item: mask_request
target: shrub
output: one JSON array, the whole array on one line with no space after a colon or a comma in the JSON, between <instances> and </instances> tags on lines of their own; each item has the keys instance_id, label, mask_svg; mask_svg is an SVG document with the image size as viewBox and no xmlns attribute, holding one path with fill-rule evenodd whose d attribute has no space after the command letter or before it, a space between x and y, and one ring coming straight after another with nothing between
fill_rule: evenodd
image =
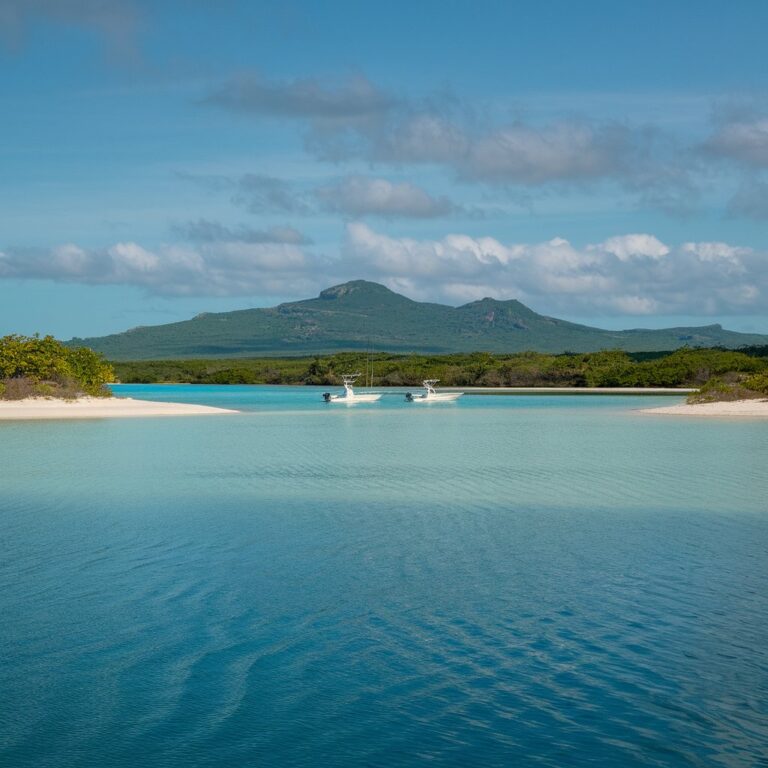
<instances>
[{"instance_id":1,"label":"shrub","mask_svg":"<svg viewBox=\"0 0 768 768\"><path fill-rule=\"evenodd\" d=\"M211 374L206 378L206 383L217 384L253 384L257 382L256 374L244 368L228 368Z\"/></svg>"},{"instance_id":2,"label":"shrub","mask_svg":"<svg viewBox=\"0 0 768 768\"><path fill-rule=\"evenodd\" d=\"M3 398L7 400L19 400L28 398L38 396L35 382L25 377L17 377L13 378L8 378L3 381Z\"/></svg>"},{"instance_id":3,"label":"shrub","mask_svg":"<svg viewBox=\"0 0 768 768\"><path fill-rule=\"evenodd\" d=\"M766 376L762 374L735 382L724 381L720 378L713 378L708 381L696 392L688 396L687 401L691 403L699 403L729 401L752 399L760 395L758 391L750 386L751 380Z\"/></svg>"},{"instance_id":4,"label":"shrub","mask_svg":"<svg viewBox=\"0 0 768 768\"><path fill-rule=\"evenodd\" d=\"M0 398L11 399L39 396L75 397L81 394L100 396L111 396L106 384L114 379L113 369L100 355L87 348L70 348L51 337L11 335L0 338L0 378L3 382Z\"/></svg>"},{"instance_id":5,"label":"shrub","mask_svg":"<svg viewBox=\"0 0 768 768\"><path fill-rule=\"evenodd\" d=\"M744 386L749 389L762 395L768 395L768 372L762 372L749 376L744 382Z\"/></svg>"}]
</instances>

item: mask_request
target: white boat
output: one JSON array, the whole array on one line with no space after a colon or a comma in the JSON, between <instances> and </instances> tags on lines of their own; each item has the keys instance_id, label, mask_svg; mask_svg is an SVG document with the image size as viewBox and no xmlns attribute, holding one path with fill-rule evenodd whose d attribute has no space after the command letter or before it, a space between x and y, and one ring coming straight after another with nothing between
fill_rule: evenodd
<instances>
[{"instance_id":1,"label":"white boat","mask_svg":"<svg viewBox=\"0 0 768 768\"><path fill-rule=\"evenodd\" d=\"M362 374L356 373L341 376L344 388L344 394L333 394L329 392L323 393L323 397L326 402L339 403L362 403L378 401L381 397L381 393L366 393L360 394L354 392L353 385L356 380Z\"/></svg>"},{"instance_id":2,"label":"white boat","mask_svg":"<svg viewBox=\"0 0 768 768\"><path fill-rule=\"evenodd\" d=\"M423 385L426 391L422 394L415 395L410 392L406 394L406 400L410 402L442 402L455 401L465 393L459 392L437 392L435 386L440 380L436 379L423 380Z\"/></svg>"}]
</instances>

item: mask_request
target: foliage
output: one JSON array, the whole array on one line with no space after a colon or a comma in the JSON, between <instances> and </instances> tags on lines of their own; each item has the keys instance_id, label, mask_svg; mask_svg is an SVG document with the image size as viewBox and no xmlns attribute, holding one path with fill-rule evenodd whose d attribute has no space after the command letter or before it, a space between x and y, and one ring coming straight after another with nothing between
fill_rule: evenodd
<instances>
[{"instance_id":1,"label":"foliage","mask_svg":"<svg viewBox=\"0 0 768 768\"><path fill-rule=\"evenodd\" d=\"M768 396L768 369L761 372L752 374L748 376L734 372L730 372L724 376L716 376L704 383L699 390L688 397L689 402L696 403L750 399Z\"/></svg>"},{"instance_id":2,"label":"foliage","mask_svg":"<svg viewBox=\"0 0 768 768\"><path fill-rule=\"evenodd\" d=\"M206 359L125 362L114 364L119 379L126 383L180 382L215 384L289 384L338 385L341 374L357 371L365 373L370 363L374 372L374 383L379 386L419 386L424 378L438 378L444 386L520 386L675 387L698 386L712 377L768 375L768 355L761 356L721 349L682 349L659 356L631 355L622 351L612 350L591 353L550 355L537 352L497 355L482 353L439 355L397 355L381 353L370 355L360 352L347 352L309 358L270 358Z\"/></svg>"},{"instance_id":3,"label":"foliage","mask_svg":"<svg viewBox=\"0 0 768 768\"><path fill-rule=\"evenodd\" d=\"M762 371L764 372L754 374L745 379L744 386L748 389L763 395L768 396L768 371Z\"/></svg>"},{"instance_id":4,"label":"foliage","mask_svg":"<svg viewBox=\"0 0 768 768\"><path fill-rule=\"evenodd\" d=\"M332 356L340 351L374 349L400 355L470 353L480 350L497 354L520 353L531 349L555 355L571 349L595 353L609 348L629 351L672 350L685 345L700 347L766 344L766 336L730 332L717 325L692 328L640 329L613 332L542 316L515 300L501 301L486 298L458 307L413 301L372 282L355 281L323 291L318 298L282 304L276 307L203 314L185 322L135 328L124 333L98 338L73 340L72 344L90 346L113 360L228 359L230 368L236 358L300 355ZM620 367L605 374L621 378Z\"/></svg>"},{"instance_id":5,"label":"foliage","mask_svg":"<svg viewBox=\"0 0 768 768\"><path fill-rule=\"evenodd\" d=\"M114 372L111 365L99 354L89 349L68 347L50 336L41 337L35 336L10 335L0 338L0 399L20 399L31 396L77 397L80 393L96 396L107 396L111 394L105 385L114 379Z\"/></svg>"}]
</instances>

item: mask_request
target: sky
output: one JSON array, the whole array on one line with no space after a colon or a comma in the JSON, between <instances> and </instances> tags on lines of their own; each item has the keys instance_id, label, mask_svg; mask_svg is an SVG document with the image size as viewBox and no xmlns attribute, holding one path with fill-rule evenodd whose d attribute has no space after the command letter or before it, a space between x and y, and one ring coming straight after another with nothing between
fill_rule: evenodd
<instances>
[{"instance_id":1,"label":"sky","mask_svg":"<svg viewBox=\"0 0 768 768\"><path fill-rule=\"evenodd\" d=\"M189 318L201 312L226 311L311 297L327 286L355 279L375 280L412 298L458 305L481 298L518 299L540 313L609 328L656 327L719 323L734 330L768 333L768 4L762 0L719 1L475 0L262 2L227 0L0 0L0 332L87 337Z\"/></svg>"}]
</instances>

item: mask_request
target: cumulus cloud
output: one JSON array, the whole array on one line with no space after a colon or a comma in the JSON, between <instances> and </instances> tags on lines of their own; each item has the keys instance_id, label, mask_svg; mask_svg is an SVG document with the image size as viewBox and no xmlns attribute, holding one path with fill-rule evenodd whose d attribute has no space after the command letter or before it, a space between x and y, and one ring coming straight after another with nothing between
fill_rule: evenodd
<instances>
[{"instance_id":1,"label":"cumulus cloud","mask_svg":"<svg viewBox=\"0 0 768 768\"><path fill-rule=\"evenodd\" d=\"M26 249L9 249L0 253L0 279L42 279L93 285L121 284L142 287L150 293L169 296L233 296L255 294L263 295L291 293L300 286L316 287L315 276L323 273L322 258L308 255L300 246L286 243L254 243L235 241L202 243L195 247L168 245L151 251L134 242L124 242L100 249L85 249L73 244L67 244L48 250Z\"/></svg>"},{"instance_id":2,"label":"cumulus cloud","mask_svg":"<svg viewBox=\"0 0 768 768\"><path fill-rule=\"evenodd\" d=\"M717 242L687 243L672 248L649 234L628 234L578 248L562 238L531 244L505 244L493 238L475 238L464 235L450 235L438 240L395 238L379 233L361 222L348 224L344 258L349 274L362 274L423 298L472 299L484 297L519 298L540 311L571 314L603 312L607 314L735 314L759 311L768 295L768 272L765 268L766 254Z\"/></svg>"},{"instance_id":3,"label":"cumulus cloud","mask_svg":"<svg viewBox=\"0 0 768 768\"><path fill-rule=\"evenodd\" d=\"M247 174L237 177L178 173L177 176L214 192L229 192L233 203L253 214L278 213L303 216L316 214L322 210L337 212L349 217L376 216L391 218L433 218L463 211L473 216L477 213L466 211L444 196L433 196L418 186L408 182L393 182L386 179L361 176L347 176L336 182L305 191L299 189L297 185L280 178L258 174ZM207 237L215 235L217 239L226 239L221 231L214 233L212 226L204 226L200 233ZM228 239L252 239L243 236L245 232L229 232Z\"/></svg>"},{"instance_id":4,"label":"cumulus cloud","mask_svg":"<svg viewBox=\"0 0 768 768\"><path fill-rule=\"evenodd\" d=\"M491 130L473 133L457 123L433 114L416 114L400 122L377 141L371 150L375 158L395 162L432 163L448 165L462 177L478 181L539 185L554 181L582 180L609 177L627 170L632 150L631 133L620 125L590 125L584 122L564 121L545 126L534 126L518 122Z\"/></svg>"},{"instance_id":5,"label":"cumulus cloud","mask_svg":"<svg viewBox=\"0 0 768 768\"><path fill-rule=\"evenodd\" d=\"M730 267L732 273L744 274L746 272L745 259L749 259L752 253L751 249L732 246L722 242L687 242L680 247L683 252L694 255L702 263L716 263Z\"/></svg>"},{"instance_id":6,"label":"cumulus cloud","mask_svg":"<svg viewBox=\"0 0 768 768\"><path fill-rule=\"evenodd\" d=\"M393 97L363 78L335 87L313 80L280 82L247 76L225 83L208 95L204 102L217 107L262 118L294 119L304 124L306 148L320 160L340 162L356 159L393 167L431 165L445 169L461 180L507 187L537 188L556 185L595 185L606 182L619 185L641 203L676 213L689 207L696 195L691 176L692 152L683 152L671 137L649 127L633 127L617 122L572 118L541 124L519 120L504 124L490 119L480 123L459 103L436 99L421 101Z\"/></svg>"},{"instance_id":7,"label":"cumulus cloud","mask_svg":"<svg viewBox=\"0 0 768 768\"><path fill-rule=\"evenodd\" d=\"M369 215L386 217L431 218L447 215L457 210L457 206L446 197L433 197L421 188L408 182L395 183L385 179L356 176L349 176L335 184L319 188L315 191L315 195L327 209L338 212L346 216L359 217Z\"/></svg>"},{"instance_id":8,"label":"cumulus cloud","mask_svg":"<svg viewBox=\"0 0 768 768\"><path fill-rule=\"evenodd\" d=\"M706 315L710 316L762 313L768 296L768 253L720 242L686 242L672 246L649 234L637 233L610 237L601 242L578 247L561 237L537 243L504 243L493 237L475 237L458 233L435 239L394 238L358 221L347 225L345 242L337 257L325 257L291 242L249 242L229 239L230 229L198 222L192 232L201 235L193 245L168 245L151 249L134 242L123 242L99 249L86 249L70 243L49 250L9 249L0 253L0 279L44 279L95 285L115 284L139 286L154 294L185 296L306 296L325 286L355 278L374 279L415 298L460 303L488 296L501 299L518 298L536 310L551 315Z\"/></svg>"},{"instance_id":9,"label":"cumulus cloud","mask_svg":"<svg viewBox=\"0 0 768 768\"><path fill-rule=\"evenodd\" d=\"M460 179L495 184L514 184L532 187L554 183L633 178L637 156L645 146L645 136L616 123L597 124L582 120L564 120L545 125L528 124L518 121L508 125L476 129L455 116L446 116L434 111L425 112L396 110L374 121L345 126L337 124L331 128L314 129L308 146L318 154L334 159L357 156L370 161L394 165L436 165L451 171Z\"/></svg>"},{"instance_id":10,"label":"cumulus cloud","mask_svg":"<svg viewBox=\"0 0 768 768\"><path fill-rule=\"evenodd\" d=\"M298 230L289 226L280 226L272 227L266 230L258 230L242 226L233 229L219 222L201 218L187 222L174 225L172 229L179 236L186 240L205 243L226 242L259 243L275 243L299 245L308 244L312 241Z\"/></svg>"},{"instance_id":11,"label":"cumulus cloud","mask_svg":"<svg viewBox=\"0 0 768 768\"><path fill-rule=\"evenodd\" d=\"M632 234L609 238L598 247L615 256L621 261L625 262L633 258L640 258L661 259L668 255L670 250L667 246L652 235L642 234Z\"/></svg>"},{"instance_id":12,"label":"cumulus cloud","mask_svg":"<svg viewBox=\"0 0 768 768\"><path fill-rule=\"evenodd\" d=\"M478 128L469 121L435 112L396 113L383 128L364 134L364 140L350 145L357 154L371 161L396 165L411 164L431 164L453 172L460 180L501 186L534 189L548 186L614 184L620 186L645 205L676 212L686 209L697 196L691 173L693 166L692 154L682 150L674 139L651 128L631 128L624 124L571 118L542 125L518 121L505 125Z\"/></svg>"}]
</instances>

